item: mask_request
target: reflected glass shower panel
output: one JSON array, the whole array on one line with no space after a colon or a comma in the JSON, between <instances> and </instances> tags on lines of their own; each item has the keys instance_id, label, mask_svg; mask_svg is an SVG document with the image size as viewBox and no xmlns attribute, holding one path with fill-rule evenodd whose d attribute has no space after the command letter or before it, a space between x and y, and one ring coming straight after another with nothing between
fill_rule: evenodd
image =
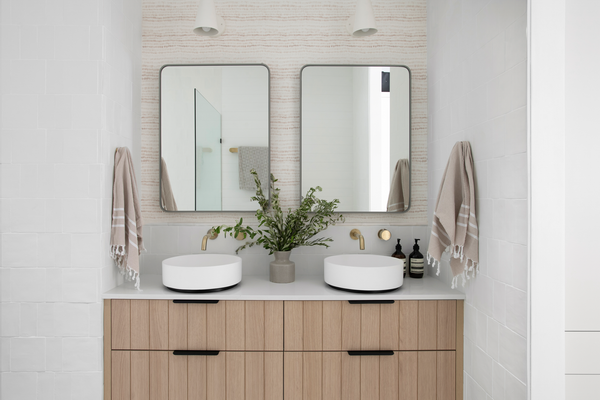
<instances>
[{"instance_id":1,"label":"reflected glass shower panel","mask_svg":"<svg viewBox=\"0 0 600 400\"><path fill-rule=\"evenodd\" d=\"M195 197L196 210L201 210L208 211L212 210L219 211L222 209L221 189L221 176L222 172L221 159L221 134L222 126L221 115L213 105L196 89L194 90L195 108L195 179L196 184Z\"/></svg>"}]
</instances>

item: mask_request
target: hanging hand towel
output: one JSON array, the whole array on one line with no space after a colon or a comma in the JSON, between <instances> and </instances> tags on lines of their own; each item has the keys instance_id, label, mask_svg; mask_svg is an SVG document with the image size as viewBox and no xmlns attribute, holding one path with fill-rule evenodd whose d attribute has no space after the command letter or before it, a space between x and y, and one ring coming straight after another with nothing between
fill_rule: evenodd
<instances>
[{"instance_id":1,"label":"hanging hand towel","mask_svg":"<svg viewBox=\"0 0 600 400\"><path fill-rule=\"evenodd\" d=\"M410 177L408 159L399 159L396 164L394 174L391 182L387 208L387 212L394 212L403 211L407 208L409 201L409 183Z\"/></svg>"},{"instance_id":2,"label":"hanging hand towel","mask_svg":"<svg viewBox=\"0 0 600 400\"><path fill-rule=\"evenodd\" d=\"M172 189L168 172L167 166L165 160L161 156L161 203L164 210L171 211L178 211L177 206Z\"/></svg>"},{"instance_id":3,"label":"hanging hand towel","mask_svg":"<svg viewBox=\"0 0 600 400\"><path fill-rule=\"evenodd\" d=\"M252 169L256 170L264 191L269 187L270 182L268 174L269 152L269 147L259 147L245 146L243 147L239 147L238 154L239 160L239 188L243 190L256 190L254 178L250 173Z\"/></svg>"},{"instance_id":4,"label":"hanging hand towel","mask_svg":"<svg viewBox=\"0 0 600 400\"><path fill-rule=\"evenodd\" d=\"M139 276L140 268L139 258L140 252L143 248L141 211L137 189L137 185L131 155L129 149L125 147L117 148L115 153L113 185L113 201L110 255L115 261L121 272L127 280L135 282L135 287L140 291L140 280Z\"/></svg>"},{"instance_id":5,"label":"hanging hand towel","mask_svg":"<svg viewBox=\"0 0 600 400\"><path fill-rule=\"evenodd\" d=\"M459 274L463 276L463 287L470 271L475 277L475 271L479 272L478 241L478 228L476 216L475 201L476 188L474 177L474 170L470 144L466 141L456 143L452 150L444 173L439 191L433 218L432 228L427 256L428 261L433 260L432 267L437 262L438 266L437 275L439 275L441 256L444 251L449 251L451 256L450 264L453 275L452 288L456 287Z\"/></svg>"}]
</instances>

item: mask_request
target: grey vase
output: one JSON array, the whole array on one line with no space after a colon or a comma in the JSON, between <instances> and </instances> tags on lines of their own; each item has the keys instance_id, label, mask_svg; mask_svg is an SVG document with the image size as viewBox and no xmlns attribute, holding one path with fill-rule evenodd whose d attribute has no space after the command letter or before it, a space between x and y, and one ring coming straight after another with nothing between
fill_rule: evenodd
<instances>
[{"instance_id":1,"label":"grey vase","mask_svg":"<svg viewBox=\"0 0 600 400\"><path fill-rule=\"evenodd\" d=\"M270 281L276 283L290 283L295 281L295 263L290 260L291 251L274 251L275 260L270 263Z\"/></svg>"}]
</instances>

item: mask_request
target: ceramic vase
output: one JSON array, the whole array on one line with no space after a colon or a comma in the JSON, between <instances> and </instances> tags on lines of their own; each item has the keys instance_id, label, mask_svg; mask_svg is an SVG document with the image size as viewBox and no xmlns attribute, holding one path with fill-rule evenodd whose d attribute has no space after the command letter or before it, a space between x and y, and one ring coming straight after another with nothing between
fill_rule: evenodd
<instances>
[{"instance_id":1,"label":"ceramic vase","mask_svg":"<svg viewBox=\"0 0 600 400\"><path fill-rule=\"evenodd\" d=\"M290 283L295 281L295 263L290 260L291 251L274 251L275 260L270 263L270 281L276 283Z\"/></svg>"}]
</instances>

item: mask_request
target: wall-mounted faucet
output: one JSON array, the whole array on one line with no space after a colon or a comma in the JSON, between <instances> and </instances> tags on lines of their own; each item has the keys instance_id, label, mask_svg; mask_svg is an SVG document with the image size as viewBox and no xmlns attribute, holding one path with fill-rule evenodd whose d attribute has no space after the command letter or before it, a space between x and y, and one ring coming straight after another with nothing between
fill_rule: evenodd
<instances>
[{"instance_id":1,"label":"wall-mounted faucet","mask_svg":"<svg viewBox=\"0 0 600 400\"><path fill-rule=\"evenodd\" d=\"M213 229L209 229L207 232L207 235L204 236L202 240L201 250L206 252L208 239L214 240L215 239L218 237L218 234L214 232L214 230Z\"/></svg>"},{"instance_id":2,"label":"wall-mounted faucet","mask_svg":"<svg viewBox=\"0 0 600 400\"><path fill-rule=\"evenodd\" d=\"M359 244L360 250L364 250L365 248L365 243L364 238L359 229L352 229L350 233L350 237L354 240L359 240Z\"/></svg>"}]
</instances>

